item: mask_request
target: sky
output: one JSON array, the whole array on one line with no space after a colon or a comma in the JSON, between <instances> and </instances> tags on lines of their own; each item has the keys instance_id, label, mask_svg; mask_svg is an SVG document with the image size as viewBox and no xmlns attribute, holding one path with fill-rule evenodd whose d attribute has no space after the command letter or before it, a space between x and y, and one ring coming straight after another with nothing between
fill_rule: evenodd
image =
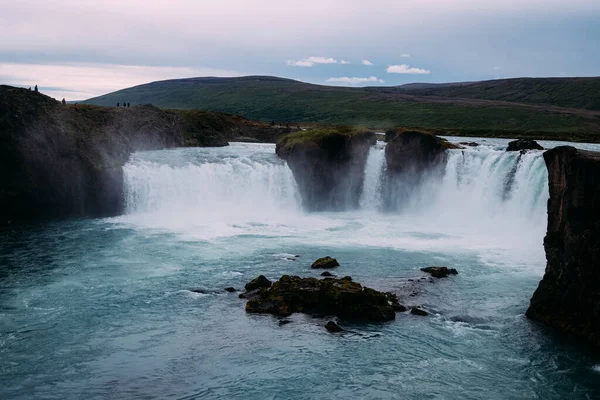
<instances>
[{"instance_id":1,"label":"sky","mask_svg":"<svg viewBox=\"0 0 600 400\"><path fill-rule=\"evenodd\" d=\"M269 0L107 0L91 2L84 0L0 0L0 84L28 87L38 85L41 91L58 99L81 100L131 86L164 79L204 76L272 75L325 85L358 86L398 85L416 82L455 82L517 77L578 76L600 76L600 0L594 0Z\"/></svg>"}]
</instances>

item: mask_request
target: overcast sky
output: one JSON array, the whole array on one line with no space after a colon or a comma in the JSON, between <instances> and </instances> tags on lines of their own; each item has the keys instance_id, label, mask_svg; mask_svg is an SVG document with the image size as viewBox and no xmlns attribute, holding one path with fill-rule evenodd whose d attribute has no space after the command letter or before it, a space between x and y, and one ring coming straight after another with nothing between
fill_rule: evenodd
<instances>
[{"instance_id":1,"label":"overcast sky","mask_svg":"<svg viewBox=\"0 0 600 400\"><path fill-rule=\"evenodd\" d=\"M600 76L600 0L260 0L107 0L90 2L85 0L0 0L0 83L28 87L37 84L43 92L58 98L77 100L156 80L197 76L275 75L314 83L351 86L396 85L413 82L449 82L527 76Z\"/></svg>"}]
</instances>

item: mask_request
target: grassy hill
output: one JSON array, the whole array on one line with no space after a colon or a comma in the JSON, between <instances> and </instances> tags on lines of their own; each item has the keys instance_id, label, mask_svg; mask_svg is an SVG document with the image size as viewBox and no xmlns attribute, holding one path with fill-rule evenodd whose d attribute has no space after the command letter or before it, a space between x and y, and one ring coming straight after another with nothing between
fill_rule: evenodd
<instances>
[{"instance_id":1,"label":"grassy hill","mask_svg":"<svg viewBox=\"0 0 600 400\"><path fill-rule=\"evenodd\" d=\"M355 88L322 86L274 77L251 76L238 78L192 78L155 82L126 89L88 100L86 103L110 106L125 102L136 104L150 103L163 108L176 109L197 109L237 114L253 120L301 123L341 124L384 129L399 126L431 129L443 133L469 135L550 138L576 140L600 141L600 111L566 108L550 105L526 104L504 101L418 94L407 94L411 90L427 90L422 85L411 88L389 87ZM451 91L453 85L444 88Z\"/></svg>"},{"instance_id":2,"label":"grassy hill","mask_svg":"<svg viewBox=\"0 0 600 400\"><path fill-rule=\"evenodd\" d=\"M478 82L470 82L447 84L412 84L400 86L396 89L403 93L421 96L436 96L494 100L536 104L545 104L573 108L579 108L600 111L600 77L594 78L529 78L507 79Z\"/></svg>"}]
</instances>

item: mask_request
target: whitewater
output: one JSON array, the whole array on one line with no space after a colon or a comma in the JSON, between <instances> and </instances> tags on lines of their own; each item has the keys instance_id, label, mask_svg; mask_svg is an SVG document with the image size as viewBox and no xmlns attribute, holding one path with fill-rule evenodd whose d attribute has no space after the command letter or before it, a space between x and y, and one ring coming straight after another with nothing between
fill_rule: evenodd
<instances>
[{"instance_id":1,"label":"whitewater","mask_svg":"<svg viewBox=\"0 0 600 400\"><path fill-rule=\"evenodd\" d=\"M574 342L528 321L523 314L545 268L543 241L546 228L547 174L541 151L506 153L506 139L475 139L482 145L451 151L444 171L414 187L400 180L391 183L406 190L407 196L391 210L385 195L385 143L379 142L369 150L359 208L333 212L306 213L291 169L275 155L274 145L233 143L225 148L186 148L135 153L123 168L125 215L114 218L49 223L23 231L5 231L0 240L0 398L253 398L550 399L587 399L600 397L599 357L587 353ZM276 317L245 314L244 301L222 289L231 286L238 288L261 273L274 280L285 274L319 276L309 268L312 261L327 254L341 261L339 272L375 289L396 292L404 304L422 306L432 314L426 318L399 313L395 321L383 324L344 324L346 333L334 336L322 328L326 320L293 314L291 324L280 326ZM459 270L458 276L433 283L419 281L422 266L445 265ZM600 150L600 145L580 145L589 150ZM539 142L548 149L561 143Z\"/></svg>"}]
</instances>

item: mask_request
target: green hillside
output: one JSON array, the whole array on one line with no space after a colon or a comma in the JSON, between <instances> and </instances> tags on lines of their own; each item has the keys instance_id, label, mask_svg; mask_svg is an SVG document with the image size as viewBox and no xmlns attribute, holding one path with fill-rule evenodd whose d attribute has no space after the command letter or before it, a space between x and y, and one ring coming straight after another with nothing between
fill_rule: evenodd
<instances>
[{"instance_id":1,"label":"green hillside","mask_svg":"<svg viewBox=\"0 0 600 400\"><path fill-rule=\"evenodd\" d=\"M253 76L238 78L192 78L155 82L126 89L88 100L87 103L109 106L124 102L135 104L150 103L163 108L178 109L197 109L238 114L253 120L299 123L313 123L359 125L382 129L399 126L433 129L442 132L450 131L466 135L509 136L524 136L598 141L594 135L600 132L600 111L566 109L553 106L524 104L476 99L450 98L408 95L398 88L354 88L321 86L281 78Z\"/></svg>"},{"instance_id":2,"label":"green hillside","mask_svg":"<svg viewBox=\"0 0 600 400\"><path fill-rule=\"evenodd\" d=\"M478 82L470 82L454 84L411 84L398 87L398 91L403 93L421 96L439 96L506 101L524 103L553 105L562 107L579 108L591 110L600 110L600 76L590 78L529 78L507 79Z\"/></svg>"}]
</instances>

